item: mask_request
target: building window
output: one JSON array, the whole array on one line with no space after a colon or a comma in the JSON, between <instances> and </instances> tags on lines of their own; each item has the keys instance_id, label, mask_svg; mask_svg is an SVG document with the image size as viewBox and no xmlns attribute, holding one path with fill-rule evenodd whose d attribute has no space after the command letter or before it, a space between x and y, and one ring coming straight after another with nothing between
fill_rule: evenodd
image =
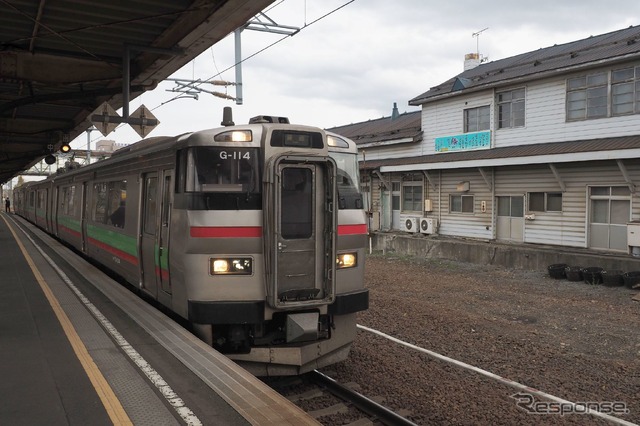
<instances>
[{"instance_id":1,"label":"building window","mask_svg":"<svg viewBox=\"0 0 640 426\"><path fill-rule=\"evenodd\" d=\"M640 66L621 69L612 71L611 78L611 112L612 116L640 113Z\"/></svg>"},{"instance_id":2,"label":"building window","mask_svg":"<svg viewBox=\"0 0 640 426\"><path fill-rule=\"evenodd\" d=\"M567 80L567 120L580 120L606 117L608 107L607 103L608 83L607 73L598 73L574 78Z\"/></svg>"},{"instance_id":3,"label":"building window","mask_svg":"<svg viewBox=\"0 0 640 426\"><path fill-rule=\"evenodd\" d=\"M525 124L525 89L523 88L505 92L497 93L498 117L498 128L506 128L523 127Z\"/></svg>"},{"instance_id":4,"label":"building window","mask_svg":"<svg viewBox=\"0 0 640 426\"><path fill-rule=\"evenodd\" d=\"M464 110L464 133L482 131L490 129L490 106L481 106L483 107L472 108Z\"/></svg>"},{"instance_id":5,"label":"building window","mask_svg":"<svg viewBox=\"0 0 640 426\"><path fill-rule=\"evenodd\" d=\"M474 196L470 195L450 195L450 212L455 213L474 213Z\"/></svg>"},{"instance_id":6,"label":"building window","mask_svg":"<svg viewBox=\"0 0 640 426\"><path fill-rule=\"evenodd\" d=\"M529 204L528 202L529 211L540 212L552 212L550 211L558 212L562 212L562 193L556 192L531 192L529 195Z\"/></svg>"},{"instance_id":7,"label":"building window","mask_svg":"<svg viewBox=\"0 0 640 426\"><path fill-rule=\"evenodd\" d=\"M423 193L423 182L421 178L410 177L402 182L402 212L423 212L423 207L422 195Z\"/></svg>"}]
</instances>

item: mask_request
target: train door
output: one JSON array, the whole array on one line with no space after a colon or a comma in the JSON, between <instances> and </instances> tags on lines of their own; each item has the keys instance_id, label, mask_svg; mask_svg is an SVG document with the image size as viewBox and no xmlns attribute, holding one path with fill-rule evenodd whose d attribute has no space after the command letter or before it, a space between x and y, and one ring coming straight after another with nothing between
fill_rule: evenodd
<instances>
[{"instance_id":1,"label":"train door","mask_svg":"<svg viewBox=\"0 0 640 426\"><path fill-rule=\"evenodd\" d=\"M88 185L88 182L82 182L82 190L80 196L81 215L80 219L81 237L81 248L83 253L87 253L87 215L89 212ZM74 204L76 201L74 199Z\"/></svg>"},{"instance_id":2,"label":"train door","mask_svg":"<svg viewBox=\"0 0 640 426\"><path fill-rule=\"evenodd\" d=\"M327 300L333 297L333 276L335 272L335 210L335 194L329 190L331 185L327 178L330 171L319 163L293 164L282 163L277 166L280 183L276 189L276 244L274 303L278 306L291 305L312 300Z\"/></svg>"},{"instance_id":3,"label":"train door","mask_svg":"<svg viewBox=\"0 0 640 426\"><path fill-rule=\"evenodd\" d=\"M163 291L170 294L171 290L169 268L169 244L170 224L172 184L172 170L165 170L163 174L162 193L160 217L160 233L158 245L160 272L160 286Z\"/></svg>"},{"instance_id":4,"label":"train door","mask_svg":"<svg viewBox=\"0 0 640 426\"><path fill-rule=\"evenodd\" d=\"M52 200L49 211L50 213L49 219L51 232L53 235L58 236L58 228L57 224L58 220L58 212L61 201L60 194L60 186L52 186Z\"/></svg>"},{"instance_id":5,"label":"train door","mask_svg":"<svg viewBox=\"0 0 640 426\"><path fill-rule=\"evenodd\" d=\"M157 229L158 195L158 173L148 173L143 176L143 181L141 219L140 253L142 278L141 283L141 288L157 299L158 285L156 272L157 270L157 247L158 233Z\"/></svg>"}]
</instances>

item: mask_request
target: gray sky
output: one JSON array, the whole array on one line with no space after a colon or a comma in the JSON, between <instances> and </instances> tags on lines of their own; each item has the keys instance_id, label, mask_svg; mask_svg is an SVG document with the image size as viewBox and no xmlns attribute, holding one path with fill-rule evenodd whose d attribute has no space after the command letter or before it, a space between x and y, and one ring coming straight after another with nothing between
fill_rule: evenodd
<instances>
[{"instance_id":1,"label":"gray sky","mask_svg":"<svg viewBox=\"0 0 640 426\"><path fill-rule=\"evenodd\" d=\"M534 2L514 1L509 2L460 0L453 2L428 0L309 0L277 0L267 12L268 16L279 24L304 28L299 33L280 42L243 62L243 106L203 93L198 100L183 99L172 100L177 94L166 91L175 86L168 82L161 83L157 89L132 101L131 112L143 103L162 122L149 136L171 135L220 126L223 106L232 106L236 124L246 123L250 117L261 114L288 116L293 123L313 125L325 128L389 116L395 101L401 112L418 110L408 105L409 100L463 71L464 54L477 52L491 61L640 24L640 1L634 0L605 1L597 0L538 0ZM233 35L208 50L172 77L179 78L235 80ZM246 58L280 39L281 35L246 30L242 34L242 57ZM140 139L128 126L122 126L105 138L129 144ZM73 146L78 149L86 147L86 134L74 140ZM346 3L350 3L325 18L312 22ZM98 132L92 132L91 141L102 139ZM226 93L235 97L235 88L229 88ZM478 38L471 35L486 28Z\"/></svg>"}]
</instances>

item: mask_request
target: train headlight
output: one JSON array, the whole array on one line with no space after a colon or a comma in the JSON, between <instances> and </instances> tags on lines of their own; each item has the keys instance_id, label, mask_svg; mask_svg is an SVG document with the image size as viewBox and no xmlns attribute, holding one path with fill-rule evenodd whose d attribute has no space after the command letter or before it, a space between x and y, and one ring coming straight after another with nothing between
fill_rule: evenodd
<instances>
[{"instance_id":1,"label":"train headlight","mask_svg":"<svg viewBox=\"0 0 640 426\"><path fill-rule=\"evenodd\" d=\"M214 141L219 142L252 142L252 132L249 130L235 130L233 131L229 131L223 132L214 136Z\"/></svg>"},{"instance_id":2,"label":"train headlight","mask_svg":"<svg viewBox=\"0 0 640 426\"><path fill-rule=\"evenodd\" d=\"M342 254L338 254L337 259L337 267L338 269L349 268L357 266L357 257L356 253L344 253Z\"/></svg>"},{"instance_id":3,"label":"train headlight","mask_svg":"<svg viewBox=\"0 0 640 426\"><path fill-rule=\"evenodd\" d=\"M210 260L210 273L213 275L252 275L252 258L215 258Z\"/></svg>"}]
</instances>

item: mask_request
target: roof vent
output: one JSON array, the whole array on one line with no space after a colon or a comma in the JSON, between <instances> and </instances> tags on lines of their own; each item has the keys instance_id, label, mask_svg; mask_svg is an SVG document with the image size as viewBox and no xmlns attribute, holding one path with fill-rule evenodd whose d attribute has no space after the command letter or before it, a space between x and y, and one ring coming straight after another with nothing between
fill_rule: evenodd
<instances>
[{"instance_id":1,"label":"roof vent","mask_svg":"<svg viewBox=\"0 0 640 426\"><path fill-rule=\"evenodd\" d=\"M397 107L397 103L395 101L393 104L393 108L391 118L393 120L397 119L399 116L399 112Z\"/></svg>"}]
</instances>

